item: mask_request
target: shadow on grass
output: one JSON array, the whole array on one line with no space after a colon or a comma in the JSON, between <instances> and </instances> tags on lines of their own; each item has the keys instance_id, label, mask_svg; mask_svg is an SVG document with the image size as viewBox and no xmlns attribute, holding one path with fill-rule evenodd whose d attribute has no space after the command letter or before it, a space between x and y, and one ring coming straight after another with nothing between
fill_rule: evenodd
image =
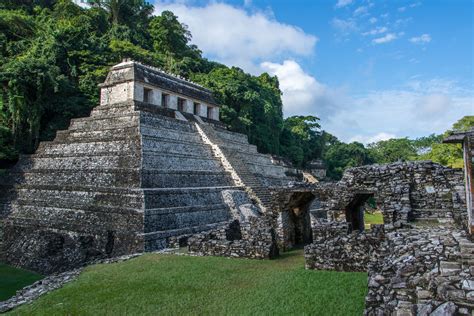
<instances>
[{"instance_id":1,"label":"shadow on grass","mask_svg":"<svg viewBox=\"0 0 474 316\"><path fill-rule=\"evenodd\" d=\"M39 280L44 277L34 272L22 269L17 268L1 263L0 264L0 301L4 301L15 295L16 291Z\"/></svg>"}]
</instances>

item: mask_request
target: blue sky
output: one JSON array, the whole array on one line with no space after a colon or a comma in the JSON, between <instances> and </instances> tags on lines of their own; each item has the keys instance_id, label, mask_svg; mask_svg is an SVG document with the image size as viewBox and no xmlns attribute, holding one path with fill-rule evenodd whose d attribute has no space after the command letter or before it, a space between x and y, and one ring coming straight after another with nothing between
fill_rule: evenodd
<instances>
[{"instance_id":1,"label":"blue sky","mask_svg":"<svg viewBox=\"0 0 474 316\"><path fill-rule=\"evenodd\" d=\"M341 0L313 1L284 1L252 0L238 1L169 0L155 2L157 15L163 10L171 10L188 26L193 36L193 42L199 46L206 57L233 66L238 66L255 75L265 71L280 78L285 115L315 115L321 118L322 127L345 141L360 141L365 143L393 137L414 137L443 132L464 115L474 115L473 32L473 1L450 0L407 1Z\"/></svg>"}]
</instances>

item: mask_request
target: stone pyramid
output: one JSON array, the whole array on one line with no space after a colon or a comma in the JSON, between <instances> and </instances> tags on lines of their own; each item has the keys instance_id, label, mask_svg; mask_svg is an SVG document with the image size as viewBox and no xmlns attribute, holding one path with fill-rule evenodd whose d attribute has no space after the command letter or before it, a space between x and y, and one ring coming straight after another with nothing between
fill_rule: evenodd
<instances>
[{"instance_id":1,"label":"stone pyramid","mask_svg":"<svg viewBox=\"0 0 474 316\"><path fill-rule=\"evenodd\" d=\"M227 131L218 120L218 107L209 91L195 84L133 61L126 61L113 67L101 89L101 104L86 118L73 119L68 130L58 131L54 141L41 143L35 154L21 157L19 163L1 180L3 189L3 243L2 256L6 262L44 273L66 270L94 259L166 248L172 238L205 231L232 220L233 215L223 196L223 192L240 192L264 211L271 204L267 187L284 185L295 178L288 175L291 170L275 164L270 156L258 153L255 146L249 144L245 135Z\"/></svg>"}]
</instances>

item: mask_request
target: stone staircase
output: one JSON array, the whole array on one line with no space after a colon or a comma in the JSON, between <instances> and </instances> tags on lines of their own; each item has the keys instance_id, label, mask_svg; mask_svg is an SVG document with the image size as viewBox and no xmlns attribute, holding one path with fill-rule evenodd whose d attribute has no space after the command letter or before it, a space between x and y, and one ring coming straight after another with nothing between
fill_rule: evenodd
<instances>
[{"instance_id":1,"label":"stone staircase","mask_svg":"<svg viewBox=\"0 0 474 316\"><path fill-rule=\"evenodd\" d=\"M214 155L221 158L223 160L223 164L230 173L233 174L234 181L239 185L245 186L246 190L253 199L255 200L265 209L271 208L271 194L267 187L264 186L255 173L249 167L248 161L243 153L236 144L241 144L242 147L252 148L246 138L242 138L242 134L234 133L235 137L229 132L225 131L226 135L225 137L220 136L216 131L214 127L204 123L195 123L197 129L199 129L204 141L206 141L213 147ZM241 141L236 141L238 139Z\"/></svg>"}]
</instances>

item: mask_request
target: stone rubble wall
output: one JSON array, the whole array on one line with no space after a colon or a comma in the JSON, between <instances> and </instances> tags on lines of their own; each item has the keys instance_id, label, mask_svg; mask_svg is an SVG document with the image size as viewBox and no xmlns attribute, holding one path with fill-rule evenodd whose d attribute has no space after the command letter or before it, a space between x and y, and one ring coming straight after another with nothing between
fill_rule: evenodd
<instances>
[{"instance_id":1,"label":"stone rubble wall","mask_svg":"<svg viewBox=\"0 0 474 316\"><path fill-rule=\"evenodd\" d=\"M436 227L394 231L387 234L385 243L377 255L377 260L373 260L369 267L368 293L366 299L366 315L472 315L474 311L474 244L467 240L464 231L447 227Z\"/></svg>"},{"instance_id":2,"label":"stone rubble wall","mask_svg":"<svg viewBox=\"0 0 474 316\"><path fill-rule=\"evenodd\" d=\"M335 184L332 196L329 200L327 209L330 214L344 213L345 210L358 194L372 194L376 200L377 206L383 211L385 224L392 224L399 225L415 219L447 220L454 219L462 222L465 211L465 195L463 185L464 177L462 171L445 167L430 161L415 161L413 162L402 162L383 165L371 165L348 169L344 173L343 178Z\"/></svg>"},{"instance_id":3,"label":"stone rubble wall","mask_svg":"<svg viewBox=\"0 0 474 316\"><path fill-rule=\"evenodd\" d=\"M257 259L270 259L278 256L278 248L276 244L276 240L275 233L267 221L262 218L255 217L251 217L247 223L239 223L238 221L234 221L218 229L203 233L194 235L188 239L188 247L190 254L206 256L216 256L233 257Z\"/></svg>"},{"instance_id":4,"label":"stone rubble wall","mask_svg":"<svg viewBox=\"0 0 474 316\"><path fill-rule=\"evenodd\" d=\"M355 232L348 234L349 225L338 223L328 223L313 227L313 243L304 247L305 265L306 269L346 271L367 271L369 262L373 259L375 251L376 253L384 239L384 232L383 225L373 225L371 230L361 233Z\"/></svg>"}]
</instances>

